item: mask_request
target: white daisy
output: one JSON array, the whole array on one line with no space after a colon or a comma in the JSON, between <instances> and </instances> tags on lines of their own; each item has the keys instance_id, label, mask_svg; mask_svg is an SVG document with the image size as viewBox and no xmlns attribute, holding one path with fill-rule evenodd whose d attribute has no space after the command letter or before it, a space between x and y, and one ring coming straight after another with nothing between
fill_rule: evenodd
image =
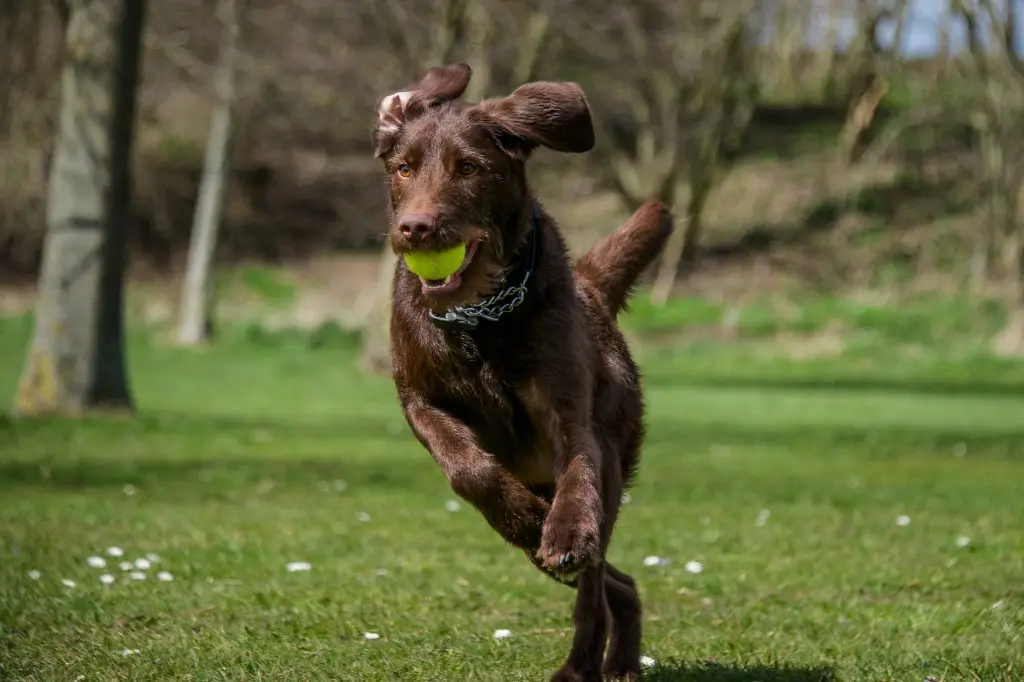
<instances>
[{"instance_id":1,"label":"white daisy","mask_svg":"<svg viewBox=\"0 0 1024 682\"><path fill-rule=\"evenodd\" d=\"M695 574L699 574L703 572L703 566L701 562L695 560L691 560L686 563L684 568L688 573Z\"/></svg>"},{"instance_id":2,"label":"white daisy","mask_svg":"<svg viewBox=\"0 0 1024 682\"><path fill-rule=\"evenodd\" d=\"M287 571L292 572L296 572L311 571L311 565L309 562L301 561L291 562L286 565Z\"/></svg>"},{"instance_id":3,"label":"white daisy","mask_svg":"<svg viewBox=\"0 0 1024 682\"><path fill-rule=\"evenodd\" d=\"M500 639L509 638L511 635L511 631L507 629L498 629L494 631L493 636L494 639Z\"/></svg>"}]
</instances>

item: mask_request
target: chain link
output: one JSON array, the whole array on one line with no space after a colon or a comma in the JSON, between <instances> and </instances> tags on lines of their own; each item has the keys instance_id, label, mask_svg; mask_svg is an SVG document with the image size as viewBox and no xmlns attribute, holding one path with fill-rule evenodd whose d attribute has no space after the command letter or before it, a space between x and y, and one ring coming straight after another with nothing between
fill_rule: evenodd
<instances>
[{"instance_id":1,"label":"chain link","mask_svg":"<svg viewBox=\"0 0 1024 682\"><path fill-rule=\"evenodd\" d=\"M477 327L481 319L491 322L495 322L522 304L527 293L527 286L535 264L540 214L538 205L534 203L534 224L530 244L530 252L527 264L527 269L522 280L518 285L506 288L478 304L451 308L442 315L438 315L428 310L428 316L437 322L462 325L471 328ZM510 298L507 302L501 303Z\"/></svg>"},{"instance_id":2,"label":"chain link","mask_svg":"<svg viewBox=\"0 0 1024 682\"><path fill-rule=\"evenodd\" d=\"M481 319L491 322L495 322L500 318L513 310L523 303L527 290L527 285L531 273L528 271L520 284L516 286L507 288L476 305L456 307L448 310L442 315L437 315L431 312L430 316L439 321L461 323L475 328ZM512 299L504 303L501 302L510 297Z\"/></svg>"}]
</instances>

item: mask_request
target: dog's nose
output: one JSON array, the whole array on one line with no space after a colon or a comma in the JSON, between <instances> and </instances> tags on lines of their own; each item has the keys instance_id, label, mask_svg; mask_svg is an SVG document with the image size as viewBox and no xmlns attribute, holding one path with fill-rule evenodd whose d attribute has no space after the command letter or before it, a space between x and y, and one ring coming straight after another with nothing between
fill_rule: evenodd
<instances>
[{"instance_id":1,"label":"dog's nose","mask_svg":"<svg viewBox=\"0 0 1024 682\"><path fill-rule=\"evenodd\" d=\"M421 239L433 232L435 225L435 220L434 216L424 213L414 213L403 216L399 224L399 230L407 239L416 240Z\"/></svg>"}]
</instances>

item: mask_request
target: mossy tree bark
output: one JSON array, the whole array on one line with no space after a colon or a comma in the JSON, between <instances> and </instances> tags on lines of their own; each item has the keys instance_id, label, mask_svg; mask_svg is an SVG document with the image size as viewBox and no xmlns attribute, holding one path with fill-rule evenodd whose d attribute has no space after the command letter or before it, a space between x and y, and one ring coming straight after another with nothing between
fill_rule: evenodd
<instances>
[{"instance_id":1,"label":"mossy tree bark","mask_svg":"<svg viewBox=\"0 0 1024 682\"><path fill-rule=\"evenodd\" d=\"M50 174L46 237L35 316L35 326L14 409L19 415L74 414L94 409L132 409L132 402L124 356L123 282L127 251L127 228L132 216L132 185L130 167L134 137L135 102L140 63L141 36L145 18L146 0L74 0L69 5L58 136Z\"/></svg>"}]
</instances>

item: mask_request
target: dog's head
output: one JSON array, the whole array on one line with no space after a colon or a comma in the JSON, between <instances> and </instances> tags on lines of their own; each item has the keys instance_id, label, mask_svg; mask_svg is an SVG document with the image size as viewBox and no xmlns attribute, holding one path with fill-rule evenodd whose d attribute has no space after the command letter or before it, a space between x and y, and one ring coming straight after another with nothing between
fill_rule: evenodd
<instances>
[{"instance_id":1,"label":"dog's head","mask_svg":"<svg viewBox=\"0 0 1024 682\"><path fill-rule=\"evenodd\" d=\"M531 217L524 165L531 152L540 145L561 152L582 153L594 146L594 133L587 101L579 85L567 82L535 82L524 84L508 96L471 104L458 101L472 77L470 66L461 63L429 69L418 84L381 98L377 107L378 120L373 133L376 157L382 159L388 174L392 214L389 242L398 255L418 249L437 250L463 243L468 247L462 269L446 281L420 281L426 304L435 309L478 302L492 290L528 238Z\"/></svg>"}]
</instances>

